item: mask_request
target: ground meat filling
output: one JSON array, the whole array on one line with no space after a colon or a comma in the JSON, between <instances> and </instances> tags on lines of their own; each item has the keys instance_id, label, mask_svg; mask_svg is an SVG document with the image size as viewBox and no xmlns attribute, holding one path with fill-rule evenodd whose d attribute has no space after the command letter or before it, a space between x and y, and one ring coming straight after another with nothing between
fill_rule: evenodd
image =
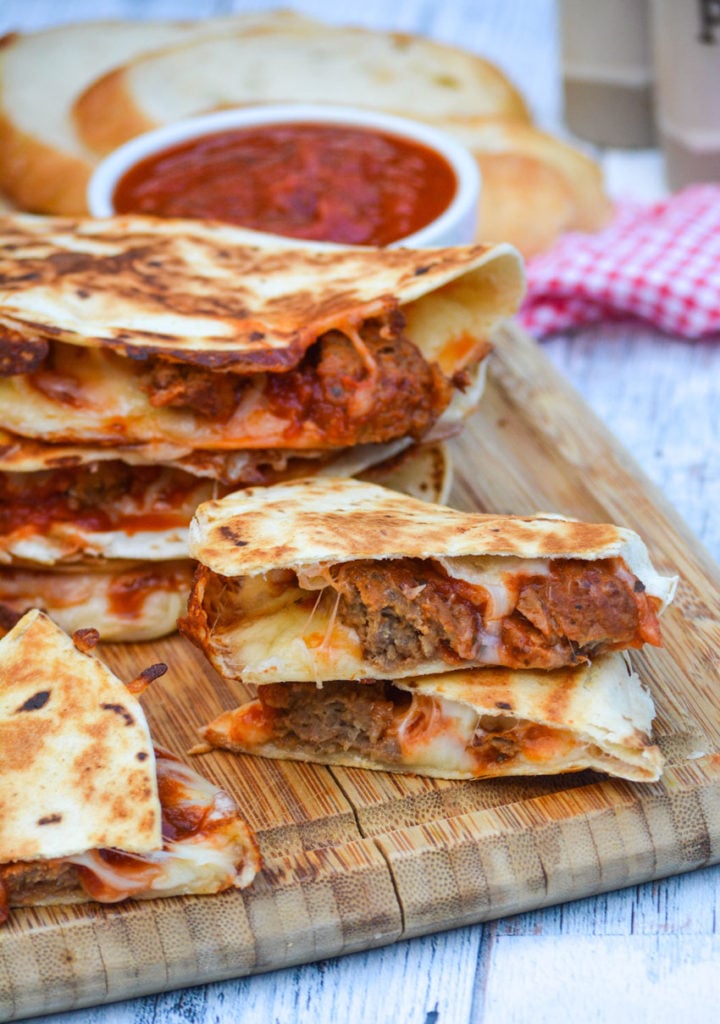
<instances>
[{"instance_id":1,"label":"ground meat filling","mask_svg":"<svg viewBox=\"0 0 720 1024\"><path fill-rule=\"evenodd\" d=\"M0 866L0 923L7 917L10 906L19 906L42 902L61 902L80 893L82 888L79 882L77 868L62 857L35 862L26 862L20 861Z\"/></svg>"},{"instance_id":2,"label":"ground meat filling","mask_svg":"<svg viewBox=\"0 0 720 1024\"><path fill-rule=\"evenodd\" d=\"M483 606L477 599L474 603L464 591L468 589L459 581L453 580L431 561L404 559L388 562L371 560L348 563L335 568L333 585L341 594L338 615L342 621L356 630L361 639L364 657L387 670L439 656L450 664L458 665L478 657L483 641Z\"/></svg>"},{"instance_id":3,"label":"ground meat filling","mask_svg":"<svg viewBox=\"0 0 720 1024\"><path fill-rule=\"evenodd\" d=\"M259 688L259 697L264 707L269 709L273 724L273 739L289 750L310 746L325 753L344 753L373 754L389 761L398 760L400 752L397 736L397 724L409 707L411 696L388 682L372 681L361 683L334 681L326 683L320 688L309 682L268 684Z\"/></svg>"},{"instance_id":4,"label":"ground meat filling","mask_svg":"<svg viewBox=\"0 0 720 1024\"><path fill-rule=\"evenodd\" d=\"M387 321L368 321L359 332L366 351L365 359L347 335L335 330L327 332L310 347L297 367L285 372L250 374L225 373L155 358L143 373L142 385L154 406L182 407L222 423L230 419L250 387L262 390L261 403L278 418L291 421L289 439L294 428L299 434L305 422L311 421L333 446L382 442L401 436L422 437L450 403L453 386L437 365L428 363L416 346L402 335L402 324L392 317Z\"/></svg>"},{"instance_id":5,"label":"ground meat filling","mask_svg":"<svg viewBox=\"0 0 720 1024\"><path fill-rule=\"evenodd\" d=\"M137 513L148 512L148 527L153 526L149 513L164 514L168 523L172 513L176 514L178 524L185 524L192 510L186 507L199 487L198 478L181 470L152 466L130 466L116 459L74 467L27 473L0 473L0 537L31 523L47 529L52 523L69 522L91 529L107 530L117 526L124 518L123 508ZM153 500L148 504L149 493Z\"/></svg>"},{"instance_id":6,"label":"ground meat filling","mask_svg":"<svg viewBox=\"0 0 720 1024\"><path fill-rule=\"evenodd\" d=\"M478 776L502 774L511 762L526 758L532 763L550 760L575 748L576 742L570 730L553 728L509 715L480 715L472 735L465 736L464 750L456 742L462 737L443 716L442 703L425 694L409 693L387 681L368 680L361 682L337 681L326 683L320 688L309 682L266 684L258 689L265 720L271 722L272 736L270 742L287 752L310 751L324 757L352 754L377 764L406 766L422 756L428 742L444 734L450 743L446 768L455 772L461 762L461 770Z\"/></svg>"},{"instance_id":7,"label":"ground meat filling","mask_svg":"<svg viewBox=\"0 0 720 1024\"><path fill-rule=\"evenodd\" d=\"M629 573L620 559L609 559L588 563L565 559L546 577L531 578L524 582L519 593L515 611L505 624L503 638L506 646L521 660L528 655L528 641L531 649L538 637L546 646L567 651L580 660L609 650L639 647L645 642L659 646L660 636L655 605L638 579Z\"/></svg>"},{"instance_id":8,"label":"ground meat filling","mask_svg":"<svg viewBox=\"0 0 720 1024\"><path fill-rule=\"evenodd\" d=\"M507 585L515 590L509 611L497 620L490 619L488 595L484 588L452 578L433 560L404 559L383 561L356 561L333 569L333 586L340 594L338 617L358 633L365 658L384 673L436 658L454 666L469 662L493 663L512 667L554 668L587 660L591 654L660 642L655 602L619 559L591 561L556 559L547 574L517 577Z\"/></svg>"},{"instance_id":9,"label":"ground meat filling","mask_svg":"<svg viewBox=\"0 0 720 1024\"><path fill-rule=\"evenodd\" d=\"M190 409L202 416L225 422L229 419L241 398L247 381L237 374L216 372L200 367L158 359L153 361L151 368L146 376L144 387L148 394L152 405L156 407L177 407Z\"/></svg>"}]
</instances>

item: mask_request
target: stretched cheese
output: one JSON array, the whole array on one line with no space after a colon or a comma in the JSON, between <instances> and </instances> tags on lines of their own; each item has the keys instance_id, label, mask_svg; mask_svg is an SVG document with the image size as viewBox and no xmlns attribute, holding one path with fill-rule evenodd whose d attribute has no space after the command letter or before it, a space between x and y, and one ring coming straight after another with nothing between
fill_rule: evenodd
<instances>
[{"instance_id":1,"label":"stretched cheese","mask_svg":"<svg viewBox=\"0 0 720 1024\"><path fill-rule=\"evenodd\" d=\"M200 506L190 526L190 553L201 563L180 629L201 648L224 676L254 683L402 677L481 665L503 665L510 668L552 668L583 661L603 651L661 643L657 616L672 598L677 578L658 574L640 537L634 531L610 524L588 524L556 515L502 516L467 513L417 500L362 481L322 478L240 491Z\"/></svg>"},{"instance_id":2,"label":"stretched cheese","mask_svg":"<svg viewBox=\"0 0 720 1024\"><path fill-rule=\"evenodd\" d=\"M564 773L589 768L636 781L652 782L659 778L665 761L650 738L654 709L652 699L622 654L611 654L579 667L540 672L488 668L398 679L391 683L335 681L319 687L309 683L279 683L259 687L259 698L224 713L199 731L206 746L277 758L418 774L442 778L465 779Z\"/></svg>"}]
</instances>

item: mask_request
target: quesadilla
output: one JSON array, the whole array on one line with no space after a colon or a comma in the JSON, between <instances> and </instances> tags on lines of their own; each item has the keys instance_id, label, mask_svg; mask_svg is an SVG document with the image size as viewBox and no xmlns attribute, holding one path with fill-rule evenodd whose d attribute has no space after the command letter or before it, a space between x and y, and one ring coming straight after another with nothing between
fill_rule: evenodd
<instances>
[{"instance_id":1,"label":"quesadilla","mask_svg":"<svg viewBox=\"0 0 720 1024\"><path fill-rule=\"evenodd\" d=\"M129 560L102 562L98 565L60 567L0 566L0 620L14 622L29 609L42 609L66 632L73 633L90 621L98 623L98 631L103 641L131 642L155 639L175 631L178 618L185 610L193 572L193 563L187 558L181 560L136 562Z\"/></svg>"},{"instance_id":2,"label":"quesadilla","mask_svg":"<svg viewBox=\"0 0 720 1024\"><path fill-rule=\"evenodd\" d=\"M260 866L255 840L230 797L165 750L154 750L141 705L133 693L88 651L96 638L90 630L72 640L38 610L28 613L0 642L0 919L6 918L10 907L95 900L105 902L185 894L211 893L250 884ZM164 665L146 672L146 680L162 673Z\"/></svg>"},{"instance_id":3,"label":"quesadilla","mask_svg":"<svg viewBox=\"0 0 720 1024\"><path fill-rule=\"evenodd\" d=\"M556 515L510 516L468 513L420 501L363 481L320 478L240 491L200 505L190 526L190 556L199 562L181 631L202 650L223 677L255 683L403 678L481 666L547 669L579 664L608 651L661 643L658 615L671 599L677 579L662 576L652 567L645 544L632 530L608 524L588 524Z\"/></svg>"},{"instance_id":4,"label":"quesadilla","mask_svg":"<svg viewBox=\"0 0 720 1024\"><path fill-rule=\"evenodd\" d=\"M333 450L400 439L419 440L459 422L477 403L492 328L516 311L524 289L520 256L511 246L474 246L429 250L316 248L248 244L254 233L223 225L132 216L80 221L20 216L0 218L0 426L17 435L52 442L114 446L171 444L190 450L234 451L250 449Z\"/></svg>"},{"instance_id":5,"label":"quesadilla","mask_svg":"<svg viewBox=\"0 0 720 1024\"><path fill-rule=\"evenodd\" d=\"M657 781L662 771L663 757L650 738L654 710L652 700L622 654L608 654L589 664L547 672L485 668L393 680L333 681L320 686L307 682L260 685L257 698L234 710L227 711L200 731L205 744L194 749L198 753L214 747L269 757L375 769L453 779L474 779L520 775L544 775L591 769L639 782Z\"/></svg>"},{"instance_id":6,"label":"quesadilla","mask_svg":"<svg viewBox=\"0 0 720 1024\"><path fill-rule=\"evenodd\" d=\"M0 563L51 565L114 559L170 560L187 557L187 526L197 505L217 493L213 481L196 477L176 469L154 466L130 466L118 460L98 462L32 472L0 472Z\"/></svg>"},{"instance_id":7,"label":"quesadilla","mask_svg":"<svg viewBox=\"0 0 720 1024\"><path fill-rule=\"evenodd\" d=\"M226 457L201 452L185 460L170 449L139 450L73 445L51 445L18 437L0 429L0 564L42 566L78 564L89 565L112 559L169 560L187 557L187 527L198 504L226 493L235 485L268 484L307 475L310 469L319 474L373 476L391 487L439 501L449 484L450 460L445 445L368 445L315 458L289 458L281 452L228 453Z\"/></svg>"},{"instance_id":8,"label":"quesadilla","mask_svg":"<svg viewBox=\"0 0 720 1024\"><path fill-rule=\"evenodd\" d=\"M285 458L283 453L248 452L216 459L209 453L184 460L170 449L154 449L154 456L176 461L145 465L148 451L47 444L16 437L0 430L0 614L13 621L30 608L42 608L69 634L89 621L98 622L103 641L144 641L174 632L178 616L185 610L192 574L186 531L197 504L231 489L221 477L238 475L248 482L263 484L307 474L309 463L319 474L332 468L339 473L368 475L386 485L428 500L442 500L450 485L451 463L444 444L417 446L371 445L317 459Z\"/></svg>"}]
</instances>

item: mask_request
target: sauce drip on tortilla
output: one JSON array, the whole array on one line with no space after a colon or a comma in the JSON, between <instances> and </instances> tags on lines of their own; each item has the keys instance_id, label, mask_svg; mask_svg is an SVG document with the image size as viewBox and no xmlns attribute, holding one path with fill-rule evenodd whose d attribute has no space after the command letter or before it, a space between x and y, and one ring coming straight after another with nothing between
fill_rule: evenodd
<instances>
[{"instance_id":1,"label":"sauce drip on tortilla","mask_svg":"<svg viewBox=\"0 0 720 1024\"><path fill-rule=\"evenodd\" d=\"M457 185L453 169L437 151L399 136L351 126L304 123L287 123L224 131L186 142L140 161L118 182L113 199L116 210L161 216L218 219L257 230L303 239L359 245L384 246L416 232L440 215L452 201Z\"/></svg>"}]
</instances>

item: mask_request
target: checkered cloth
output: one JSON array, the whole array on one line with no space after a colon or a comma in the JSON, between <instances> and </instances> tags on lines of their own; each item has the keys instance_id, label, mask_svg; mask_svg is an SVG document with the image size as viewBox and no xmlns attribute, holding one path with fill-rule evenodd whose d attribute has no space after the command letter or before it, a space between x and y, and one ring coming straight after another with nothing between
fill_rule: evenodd
<instances>
[{"instance_id":1,"label":"checkered cloth","mask_svg":"<svg viewBox=\"0 0 720 1024\"><path fill-rule=\"evenodd\" d=\"M694 340L720 333L720 185L694 185L654 205L620 204L610 225L597 234L568 233L551 250L527 262L528 294L518 317L522 325L538 339L600 321L638 319L672 335Z\"/></svg>"}]
</instances>

